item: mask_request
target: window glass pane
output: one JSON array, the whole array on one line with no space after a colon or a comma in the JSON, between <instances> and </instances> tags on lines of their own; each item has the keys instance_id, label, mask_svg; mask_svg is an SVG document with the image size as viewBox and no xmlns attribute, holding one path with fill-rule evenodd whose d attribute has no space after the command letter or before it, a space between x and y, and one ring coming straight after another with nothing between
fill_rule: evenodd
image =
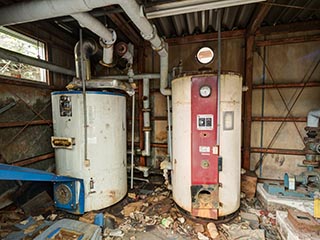
<instances>
[{"instance_id":1,"label":"window glass pane","mask_svg":"<svg viewBox=\"0 0 320 240\"><path fill-rule=\"evenodd\" d=\"M44 43L4 27L0 27L0 47L32 57L40 59L45 60L45 45ZM25 64L12 61L0 58L0 74L13 77L26 79L46 82L46 70L41 68L32 66Z\"/></svg>"}]
</instances>

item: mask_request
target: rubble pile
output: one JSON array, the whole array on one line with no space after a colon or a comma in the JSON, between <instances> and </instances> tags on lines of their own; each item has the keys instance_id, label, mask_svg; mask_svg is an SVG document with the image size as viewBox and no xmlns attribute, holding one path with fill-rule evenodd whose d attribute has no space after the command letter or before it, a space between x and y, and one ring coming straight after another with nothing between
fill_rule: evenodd
<instances>
[{"instance_id":1,"label":"rubble pile","mask_svg":"<svg viewBox=\"0 0 320 240\"><path fill-rule=\"evenodd\" d=\"M197 239L201 240L218 239L224 240L235 239L242 239L276 240L281 238L277 230L276 215L272 212L266 211L256 199L242 199L241 206L239 214L235 214L233 219L225 221L215 221L193 217L182 210L175 204L171 198L171 192L163 187L158 187L147 189L137 188L130 192L126 198L119 203L111 207L98 211L89 212L81 216L76 216L60 211L39 217L30 217L23 212L20 208L0 211L0 225L1 239L32 239L58 220L71 218L85 223L99 225L101 228L101 233L102 239L109 240L118 240L161 239L192 240Z\"/></svg>"}]
</instances>

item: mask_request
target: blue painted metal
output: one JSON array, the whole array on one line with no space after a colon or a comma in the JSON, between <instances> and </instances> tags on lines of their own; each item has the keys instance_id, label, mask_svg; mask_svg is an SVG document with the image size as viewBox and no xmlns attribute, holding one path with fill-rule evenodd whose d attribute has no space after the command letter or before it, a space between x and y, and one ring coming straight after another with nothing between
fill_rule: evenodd
<instances>
[{"instance_id":1,"label":"blue painted metal","mask_svg":"<svg viewBox=\"0 0 320 240\"><path fill-rule=\"evenodd\" d=\"M297 191L289 190L283 185L277 184L265 183L264 182L263 187L269 194L275 195L279 197L296 197L298 198L312 200L314 196L314 193L312 192L305 193Z\"/></svg>"},{"instance_id":2,"label":"blue painted metal","mask_svg":"<svg viewBox=\"0 0 320 240\"><path fill-rule=\"evenodd\" d=\"M12 180L31 181L54 182L54 189L56 189L59 185L63 184L69 188L70 188L72 195L72 199L68 202L64 204L58 201L55 193L55 201L56 207L75 214L84 214L84 186L83 179L76 178L65 176L61 176L48 172L29 168L21 167L14 166L5 164L0 164L0 180Z\"/></svg>"}]
</instances>

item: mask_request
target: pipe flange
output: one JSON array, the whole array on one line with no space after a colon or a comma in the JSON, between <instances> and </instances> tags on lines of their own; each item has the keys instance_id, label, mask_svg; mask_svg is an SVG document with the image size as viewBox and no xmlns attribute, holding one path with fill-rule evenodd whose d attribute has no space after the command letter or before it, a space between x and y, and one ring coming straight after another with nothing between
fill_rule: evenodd
<instances>
[{"instance_id":1,"label":"pipe flange","mask_svg":"<svg viewBox=\"0 0 320 240\"><path fill-rule=\"evenodd\" d=\"M98 62L103 66L110 68L112 68L117 64L115 63L108 64L104 62L101 60Z\"/></svg>"},{"instance_id":2,"label":"pipe flange","mask_svg":"<svg viewBox=\"0 0 320 240\"><path fill-rule=\"evenodd\" d=\"M143 112L151 112L151 109L149 108L144 108L140 110Z\"/></svg>"},{"instance_id":3,"label":"pipe flange","mask_svg":"<svg viewBox=\"0 0 320 240\"><path fill-rule=\"evenodd\" d=\"M109 47L113 45L117 39L117 36L116 31L111 28L108 28L108 29L112 34L112 38L111 40L107 40L102 38L99 39L100 45L103 47Z\"/></svg>"},{"instance_id":4,"label":"pipe flange","mask_svg":"<svg viewBox=\"0 0 320 240\"><path fill-rule=\"evenodd\" d=\"M141 35L145 40L150 41L155 38L155 37L157 33L157 31L155 25L152 25L153 30L151 34L145 34L142 32L140 32Z\"/></svg>"},{"instance_id":5,"label":"pipe flange","mask_svg":"<svg viewBox=\"0 0 320 240\"><path fill-rule=\"evenodd\" d=\"M142 130L145 132L150 132L152 130L151 127L144 127Z\"/></svg>"},{"instance_id":6,"label":"pipe flange","mask_svg":"<svg viewBox=\"0 0 320 240\"><path fill-rule=\"evenodd\" d=\"M163 39L162 37L161 39L161 45L158 47L156 47L152 45L152 49L157 52L159 53L160 51L165 49L166 50L167 49L166 44L166 43Z\"/></svg>"}]
</instances>

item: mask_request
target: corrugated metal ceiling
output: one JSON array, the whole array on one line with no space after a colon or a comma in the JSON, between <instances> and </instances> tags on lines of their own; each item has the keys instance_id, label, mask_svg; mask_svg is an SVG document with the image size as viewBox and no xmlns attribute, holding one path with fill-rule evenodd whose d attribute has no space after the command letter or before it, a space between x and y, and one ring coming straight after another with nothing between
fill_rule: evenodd
<instances>
[{"instance_id":1,"label":"corrugated metal ceiling","mask_svg":"<svg viewBox=\"0 0 320 240\"><path fill-rule=\"evenodd\" d=\"M217 31L217 10L208 10L204 11L178 15L176 16L164 17L150 20L156 25L160 35L166 36L167 38L174 37L179 37L196 34L212 32ZM312 20L320 20L320 0L309 0L305 1L299 0L278 0L270 3L260 3L263 4L271 4L272 6L269 12L261 24L263 26L272 26L297 22L304 22ZM258 7L259 3L232 7L222 9L222 14L221 23L222 31L227 31L247 28L250 21ZM156 1L147 1L146 5L155 4Z\"/></svg>"},{"instance_id":2,"label":"corrugated metal ceiling","mask_svg":"<svg viewBox=\"0 0 320 240\"><path fill-rule=\"evenodd\" d=\"M312 20L320 20L320 0L275 0L266 2L230 7L221 9L221 23L222 31L229 31L246 28L257 11L259 4L271 4L272 6L268 14L262 22L261 26L272 26L297 22L304 22ZM218 12L216 9L212 10L198 11L195 6L194 12L172 16L150 19L156 26L160 35L167 38L180 37L197 34L214 32L218 30L217 22ZM91 14L98 18L104 23L108 23L109 26L114 27L121 30L121 26L116 26L108 17L109 12L114 12L121 15L132 28L135 28L124 13L120 9L115 6L92 10ZM63 26L72 30L73 33L76 37L78 33L78 24L70 17L62 17L62 18L50 20L54 26L60 23L59 27ZM164 2L163 0L141 0L137 2L144 4L146 11L153 6ZM0 6L22 1L18 0L11 1L7 0L0 0ZM170 0L165 2L177 2ZM124 40L127 38L123 35ZM140 33L136 30L138 34Z\"/></svg>"}]
</instances>

